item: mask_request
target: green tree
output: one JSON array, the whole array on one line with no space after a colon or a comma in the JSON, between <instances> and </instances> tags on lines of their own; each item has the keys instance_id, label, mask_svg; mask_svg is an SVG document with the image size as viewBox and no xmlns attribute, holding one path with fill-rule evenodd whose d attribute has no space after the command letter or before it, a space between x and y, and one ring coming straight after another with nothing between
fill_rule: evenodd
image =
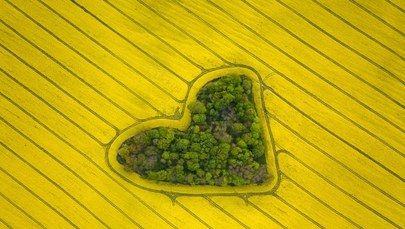
<instances>
[{"instance_id":1,"label":"green tree","mask_svg":"<svg viewBox=\"0 0 405 229\"><path fill-rule=\"evenodd\" d=\"M183 152L187 150L189 146L190 142L188 139L183 138L181 139L176 140L173 148L172 151L181 152Z\"/></svg>"},{"instance_id":2,"label":"green tree","mask_svg":"<svg viewBox=\"0 0 405 229\"><path fill-rule=\"evenodd\" d=\"M147 171L146 173L146 177L153 180L163 181L167 180L167 171L165 170L161 170L159 171Z\"/></svg>"},{"instance_id":3,"label":"green tree","mask_svg":"<svg viewBox=\"0 0 405 229\"><path fill-rule=\"evenodd\" d=\"M233 135L238 136L246 132L246 128L242 123L238 122L234 123L230 126L230 131Z\"/></svg>"},{"instance_id":4,"label":"green tree","mask_svg":"<svg viewBox=\"0 0 405 229\"><path fill-rule=\"evenodd\" d=\"M196 114L192 116L192 119L195 124L204 124L206 121L206 115L204 114Z\"/></svg>"},{"instance_id":5,"label":"green tree","mask_svg":"<svg viewBox=\"0 0 405 229\"><path fill-rule=\"evenodd\" d=\"M196 100L198 101L193 102L188 105L188 107L192 114L202 114L206 113L207 110L203 102Z\"/></svg>"},{"instance_id":6,"label":"green tree","mask_svg":"<svg viewBox=\"0 0 405 229\"><path fill-rule=\"evenodd\" d=\"M251 80L244 76L230 75L213 81L204 86L197 95L197 100L188 105L191 115L191 123L189 128L183 132L173 128L161 127L142 132L126 140L118 150L117 159L119 163L124 165L126 169L135 171L145 178L154 180L185 184L234 185L244 185L252 183L260 184L269 179L265 163L265 146L263 140L261 127L251 94L252 86Z\"/></svg>"}]
</instances>

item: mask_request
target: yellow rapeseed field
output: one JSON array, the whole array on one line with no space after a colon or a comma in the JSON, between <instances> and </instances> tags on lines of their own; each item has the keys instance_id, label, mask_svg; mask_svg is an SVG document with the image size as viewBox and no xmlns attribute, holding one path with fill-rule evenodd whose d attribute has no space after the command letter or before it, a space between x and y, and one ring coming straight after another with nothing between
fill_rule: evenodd
<instances>
[{"instance_id":1,"label":"yellow rapeseed field","mask_svg":"<svg viewBox=\"0 0 405 229\"><path fill-rule=\"evenodd\" d=\"M405 2L400 0L202 0L102 0L98 1L2 0L0 4L0 228L379 228L405 228L405 133L405 62ZM276 176L272 182L262 186L236 187L185 187L144 181L135 175L126 173L115 160L115 151L126 138L143 129L164 125L185 129L190 119L186 106L206 82L227 73L246 74L254 80L255 99L266 137L268 169Z\"/></svg>"}]
</instances>

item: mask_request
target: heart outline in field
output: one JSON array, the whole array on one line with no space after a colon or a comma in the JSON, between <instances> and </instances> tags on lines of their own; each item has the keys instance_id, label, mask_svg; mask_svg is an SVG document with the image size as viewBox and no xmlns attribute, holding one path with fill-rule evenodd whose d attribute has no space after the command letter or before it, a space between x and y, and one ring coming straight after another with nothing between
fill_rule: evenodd
<instances>
[{"instance_id":1,"label":"heart outline in field","mask_svg":"<svg viewBox=\"0 0 405 229\"><path fill-rule=\"evenodd\" d=\"M204 195L237 195L248 196L272 193L278 186L280 176L276 159L276 151L273 136L270 129L269 118L264 114L265 107L263 97L263 88L261 76L252 68L242 65L236 65L223 67L207 70L198 76L192 83L180 118L175 119L165 118L154 118L130 126L119 133L106 148L106 161L109 168L116 174L131 184L142 189L154 192L162 193L170 196L175 195L199 196ZM124 141L142 131L161 126L176 128L182 131L186 130L189 126L191 121L191 116L190 111L186 108L189 103L196 100L197 93L208 82L229 74L240 75L244 75L251 79L252 85L253 98L258 116L261 122L261 124L266 151L266 162L267 170L272 179L265 183L260 185L230 186L191 185L175 184L164 182L159 182L142 178L137 173L125 171L124 168L116 159L118 149Z\"/></svg>"}]
</instances>

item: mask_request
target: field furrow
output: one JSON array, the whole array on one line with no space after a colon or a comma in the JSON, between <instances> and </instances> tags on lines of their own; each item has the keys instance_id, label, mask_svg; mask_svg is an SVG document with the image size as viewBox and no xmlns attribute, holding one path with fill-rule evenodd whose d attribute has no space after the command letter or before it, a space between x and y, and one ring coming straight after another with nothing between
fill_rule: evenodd
<instances>
[{"instance_id":1,"label":"field furrow","mask_svg":"<svg viewBox=\"0 0 405 229\"><path fill-rule=\"evenodd\" d=\"M293 130L294 134L322 150L329 153L329 155L338 161L352 168L352 170L381 189L399 199L404 200L403 192L400 190L403 186L402 178L383 165L378 161L374 160L368 155L354 147L348 142L343 142L330 131L307 117L292 108L284 101L267 90L266 96L266 100L268 103L267 108L271 116L278 122L289 129ZM389 161L389 166L396 167L400 165L395 161ZM393 189L390 187L398 187L398 189ZM280 132L274 132L279 136ZM278 107L278 109L273 108Z\"/></svg>"},{"instance_id":2,"label":"field furrow","mask_svg":"<svg viewBox=\"0 0 405 229\"><path fill-rule=\"evenodd\" d=\"M404 1L396 0L302 0L183 1L125 0L107 0L97 1L3 0L0 6L0 228L340 228L405 228L405 133L405 76ZM115 151L124 140L140 131L159 126L184 126L189 117L188 106L203 83L219 76L224 73L245 74L253 79L254 97L262 126L266 131L267 158L274 179L260 186L234 187L190 186L145 180L121 167ZM227 117L226 109L221 115Z\"/></svg>"},{"instance_id":3,"label":"field furrow","mask_svg":"<svg viewBox=\"0 0 405 229\"><path fill-rule=\"evenodd\" d=\"M307 0L304 5L302 2L291 0L283 0L284 3L297 11L306 18L340 41L345 44L365 59L366 59L374 65L380 68L392 77L398 79L402 77L403 69L401 55L391 51L388 46L352 24L338 14L340 13L333 11L335 10L344 11L346 7L338 7L333 10L323 4L316 0ZM351 14L355 14L354 10L350 10Z\"/></svg>"}]
</instances>

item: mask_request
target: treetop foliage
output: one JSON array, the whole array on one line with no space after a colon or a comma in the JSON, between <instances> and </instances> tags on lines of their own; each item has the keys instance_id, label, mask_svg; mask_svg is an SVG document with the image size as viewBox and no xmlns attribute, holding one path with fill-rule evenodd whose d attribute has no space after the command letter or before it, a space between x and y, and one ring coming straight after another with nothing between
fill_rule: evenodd
<instances>
[{"instance_id":1,"label":"treetop foliage","mask_svg":"<svg viewBox=\"0 0 405 229\"><path fill-rule=\"evenodd\" d=\"M222 77L206 84L199 92L196 100L188 105L192 118L189 128L184 132L176 129L165 127L156 128L142 132L126 140L118 150L117 160L128 170L134 171L147 179L193 185L216 185L220 186L231 185L236 186L254 183L259 184L269 179L265 162L265 148L260 124L253 101L251 80L244 76L232 76Z\"/></svg>"}]
</instances>

